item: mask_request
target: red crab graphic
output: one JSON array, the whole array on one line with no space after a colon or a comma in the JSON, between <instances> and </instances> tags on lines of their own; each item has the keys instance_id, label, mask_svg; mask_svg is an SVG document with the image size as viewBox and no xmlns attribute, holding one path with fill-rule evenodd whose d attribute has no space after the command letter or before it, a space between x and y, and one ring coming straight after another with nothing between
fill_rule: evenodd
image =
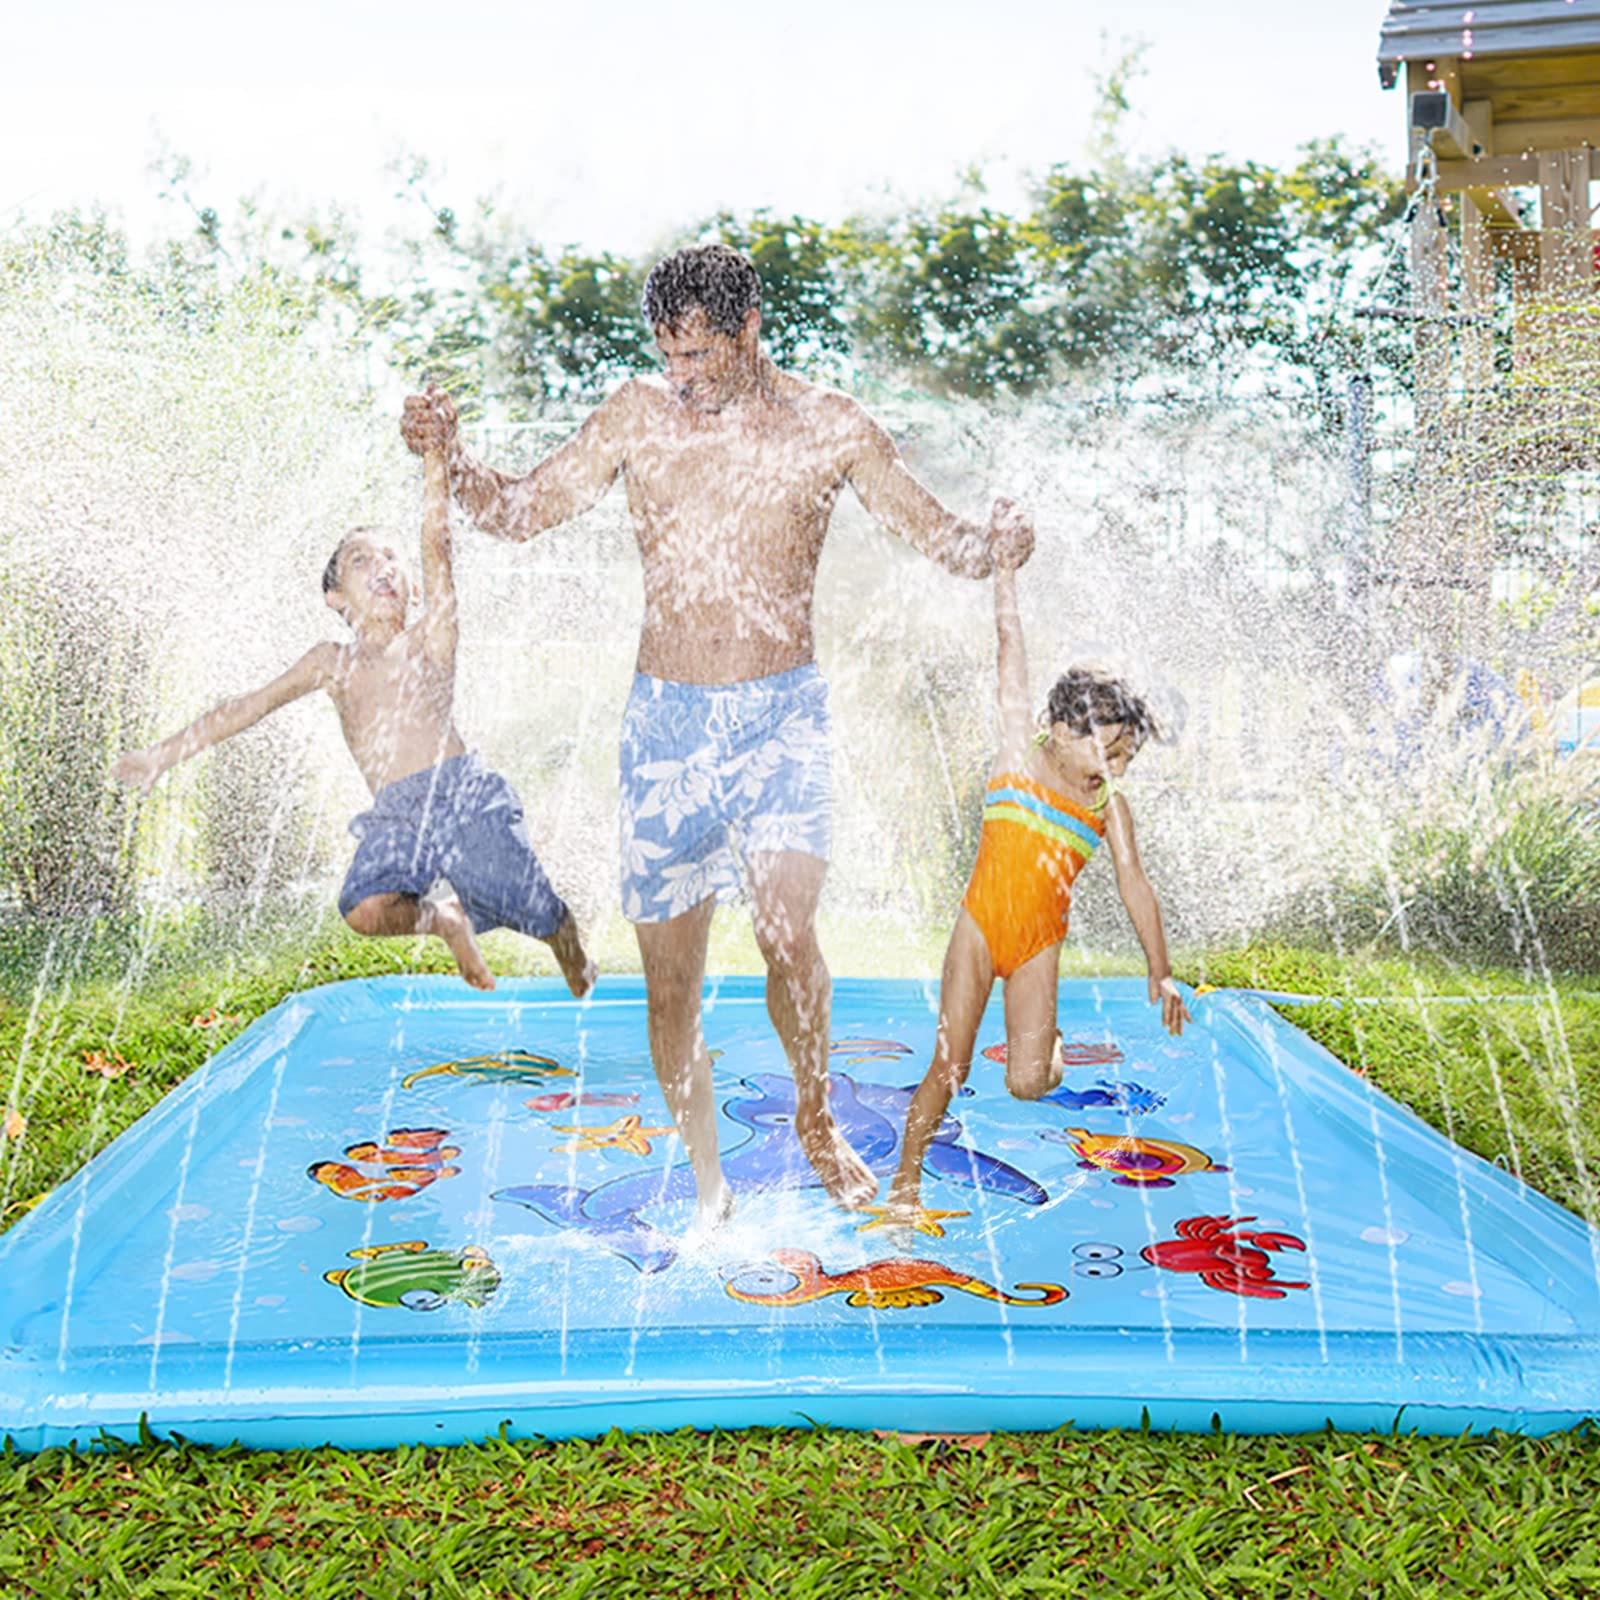
<instances>
[{"instance_id":1,"label":"red crab graphic","mask_svg":"<svg viewBox=\"0 0 1600 1600\"><path fill-rule=\"evenodd\" d=\"M1183 1219L1176 1224L1178 1238L1149 1245L1140 1250L1141 1256L1152 1265L1174 1271L1198 1273L1202 1282L1211 1288L1253 1297L1284 1298L1286 1289L1308 1289L1309 1282L1274 1281L1274 1268L1265 1252L1286 1249L1305 1250L1305 1243L1294 1235L1275 1232L1237 1232L1240 1225L1257 1220L1253 1217L1200 1216Z\"/></svg>"}]
</instances>

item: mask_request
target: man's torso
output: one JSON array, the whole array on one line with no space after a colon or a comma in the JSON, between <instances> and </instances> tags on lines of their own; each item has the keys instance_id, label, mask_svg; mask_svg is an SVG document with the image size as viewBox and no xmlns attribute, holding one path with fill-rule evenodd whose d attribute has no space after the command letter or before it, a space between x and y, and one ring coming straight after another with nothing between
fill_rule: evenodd
<instances>
[{"instance_id":1,"label":"man's torso","mask_svg":"<svg viewBox=\"0 0 1600 1600\"><path fill-rule=\"evenodd\" d=\"M625 467L628 497L644 569L645 603L638 670L664 679L710 684L740 682L790 670L814 659L812 604L818 563L830 518L851 459L856 409L843 397L777 373L765 392L716 413L699 413L676 401L664 384L642 381L632 386Z\"/></svg>"}]
</instances>

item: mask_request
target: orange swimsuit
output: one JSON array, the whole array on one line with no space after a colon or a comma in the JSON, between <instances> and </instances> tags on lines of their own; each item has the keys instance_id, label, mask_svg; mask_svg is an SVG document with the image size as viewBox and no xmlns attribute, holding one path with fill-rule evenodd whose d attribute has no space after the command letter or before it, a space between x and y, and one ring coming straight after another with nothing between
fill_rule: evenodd
<instances>
[{"instance_id":1,"label":"orange swimsuit","mask_svg":"<svg viewBox=\"0 0 1600 1600\"><path fill-rule=\"evenodd\" d=\"M1103 819L1020 772L1007 772L990 777L977 858L962 903L984 935L998 977L1007 978L1033 956L1064 939L1073 882L1106 832Z\"/></svg>"}]
</instances>

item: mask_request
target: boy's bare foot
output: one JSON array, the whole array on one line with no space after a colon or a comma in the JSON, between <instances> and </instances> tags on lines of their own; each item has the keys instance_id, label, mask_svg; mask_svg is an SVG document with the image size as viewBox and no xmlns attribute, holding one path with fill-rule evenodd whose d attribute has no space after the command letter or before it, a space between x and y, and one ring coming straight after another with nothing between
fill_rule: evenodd
<instances>
[{"instance_id":1,"label":"boy's bare foot","mask_svg":"<svg viewBox=\"0 0 1600 1600\"><path fill-rule=\"evenodd\" d=\"M847 1209L860 1209L876 1197L878 1179L845 1138L830 1113L825 1111L819 1119L796 1116L795 1131L807 1158L833 1202Z\"/></svg>"},{"instance_id":2,"label":"boy's bare foot","mask_svg":"<svg viewBox=\"0 0 1600 1600\"><path fill-rule=\"evenodd\" d=\"M597 967L584 950L576 924L569 914L557 931L547 942L574 997L583 998L593 989L598 975Z\"/></svg>"},{"instance_id":3,"label":"boy's bare foot","mask_svg":"<svg viewBox=\"0 0 1600 1600\"><path fill-rule=\"evenodd\" d=\"M495 980L482 955L469 920L458 900L452 899L426 902L428 927L424 930L438 936L450 950L465 981L472 987L491 992L495 987Z\"/></svg>"}]
</instances>

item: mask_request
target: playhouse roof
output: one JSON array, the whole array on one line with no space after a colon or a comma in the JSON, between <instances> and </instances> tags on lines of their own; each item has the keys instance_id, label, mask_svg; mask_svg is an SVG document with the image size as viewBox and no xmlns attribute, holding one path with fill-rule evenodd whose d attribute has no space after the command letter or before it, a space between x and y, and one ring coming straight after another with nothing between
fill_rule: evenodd
<instances>
[{"instance_id":1,"label":"playhouse roof","mask_svg":"<svg viewBox=\"0 0 1600 1600\"><path fill-rule=\"evenodd\" d=\"M1600 47L1600 0L1392 0L1382 28L1378 56L1380 78L1386 89L1396 83L1400 63L1443 55L1465 60L1555 52L1581 51Z\"/></svg>"}]
</instances>

